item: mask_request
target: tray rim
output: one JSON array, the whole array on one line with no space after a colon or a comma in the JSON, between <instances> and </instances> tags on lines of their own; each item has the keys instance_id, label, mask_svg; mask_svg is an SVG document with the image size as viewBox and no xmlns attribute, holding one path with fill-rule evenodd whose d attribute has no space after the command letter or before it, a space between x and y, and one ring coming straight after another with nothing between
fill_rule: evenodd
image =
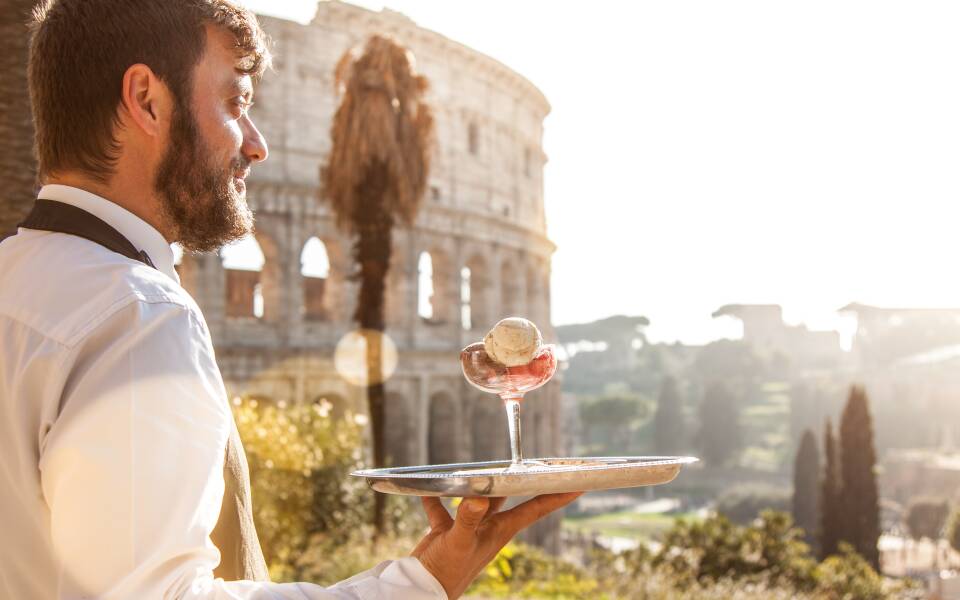
<instances>
[{"instance_id":1,"label":"tray rim","mask_svg":"<svg viewBox=\"0 0 960 600\"><path fill-rule=\"evenodd\" d=\"M603 463L595 465L579 465L557 466L549 468L531 468L525 471L481 472L469 472L454 470L449 467L477 469L491 468L497 465L509 466L510 459L462 463L451 463L435 465L420 465L356 470L349 474L353 476L379 480L392 479L428 479L435 480L504 477L527 477L538 474L552 474L604 470L623 469L669 465L683 466L699 462L699 458L690 456L603 456L599 457L542 457L526 459L546 461L555 460L594 460Z\"/></svg>"}]
</instances>

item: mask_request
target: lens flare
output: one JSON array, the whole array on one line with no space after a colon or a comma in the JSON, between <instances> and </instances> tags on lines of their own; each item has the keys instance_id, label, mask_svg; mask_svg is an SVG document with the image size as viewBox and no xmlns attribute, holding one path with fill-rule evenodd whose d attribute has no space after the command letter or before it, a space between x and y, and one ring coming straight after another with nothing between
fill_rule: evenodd
<instances>
[{"instance_id":1,"label":"lens flare","mask_svg":"<svg viewBox=\"0 0 960 600\"><path fill-rule=\"evenodd\" d=\"M387 381L396 371L398 364L398 354L396 345L389 336L382 332L373 330L361 329L349 332L340 339L335 349L334 356L334 366L339 375L352 384L358 386L366 386ZM379 362L380 366L379 372L371 374L367 367L368 348L379 349L380 358Z\"/></svg>"}]
</instances>

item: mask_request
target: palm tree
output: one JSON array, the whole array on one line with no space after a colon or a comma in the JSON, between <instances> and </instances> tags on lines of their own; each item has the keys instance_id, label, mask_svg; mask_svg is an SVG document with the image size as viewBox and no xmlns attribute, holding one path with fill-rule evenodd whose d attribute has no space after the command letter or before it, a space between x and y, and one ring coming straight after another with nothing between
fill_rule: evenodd
<instances>
[{"instance_id":1,"label":"palm tree","mask_svg":"<svg viewBox=\"0 0 960 600\"><path fill-rule=\"evenodd\" d=\"M33 125L27 83L27 63L29 43L29 32L27 24L36 0L7 0L0 14L0 140L4 140L0 148L0 179L3 183L3 191L0 195L0 240L15 233L15 227L26 215L34 200L36 169L32 148L33 140Z\"/></svg>"},{"instance_id":2,"label":"palm tree","mask_svg":"<svg viewBox=\"0 0 960 600\"><path fill-rule=\"evenodd\" d=\"M429 84L426 78L416 72L412 54L390 38L374 34L366 43L361 55L355 51L346 52L335 68L335 82L341 101L332 123L332 147L327 164L321 168L321 195L328 200L340 228L355 236L353 250L360 287L354 319L366 336L368 400L375 467L384 467L384 409L385 393L381 365L381 333L385 328L385 286L392 250L392 231L395 224L412 225L421 204L429 174L434 125L432 110L423 100ZM374 520L377 531L382 531L385 500L382 494L376 494Z\"/></svg>"}]
</instances>

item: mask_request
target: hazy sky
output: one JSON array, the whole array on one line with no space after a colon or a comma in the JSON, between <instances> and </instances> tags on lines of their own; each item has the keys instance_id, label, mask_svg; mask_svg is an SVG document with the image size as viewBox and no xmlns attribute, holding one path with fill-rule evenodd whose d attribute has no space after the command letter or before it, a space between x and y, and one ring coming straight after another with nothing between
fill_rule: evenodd
<instances>
[{"instance_id":1,"label":"hazy sky","mask_svg":"<svg viewBox=\"0 0 960 600\"><path fill-rule=\"evenodd\" d=\"M553 260L553 312L555 324L585 321L618 313L644 314L653 321L648 334L656 340L701 342L735 331L727 320L713 321L709 313L724 303L780 303L790 322L805 322L815 329L837 327L836 309L852 300L880 305L960 306L960 221L960 2L817 1L801 2L688 0L683 2L499 0L393 0L354 2L377 11L385 5L408 15L416 22L496 58L528 78L544 92L554 108L545 125L546 195L549 235L560 246ZM257 10L304 21L313 16L313 0L247 0Z\"/></svg>"}]
</instances>

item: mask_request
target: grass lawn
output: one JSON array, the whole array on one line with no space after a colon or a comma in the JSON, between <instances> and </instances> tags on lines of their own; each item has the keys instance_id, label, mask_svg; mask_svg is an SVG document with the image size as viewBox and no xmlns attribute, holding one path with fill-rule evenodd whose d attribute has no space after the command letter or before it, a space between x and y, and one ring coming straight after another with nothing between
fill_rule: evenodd
<instances>
[{"instance_id":1,"label":"grass lawn","mask_svg":"<svg viewBox=\"0 0 960 600\"><path fill-rule=\"evenodd\" d=\"M665 514L653 513L639 513L631 511L619 511L599 515L576 517L568 517L563 520L563 527L576 531L585 531L605 536L620 537L641 540L656 538L671 528L677 518L691 520L699 518L692 513Z\"/></svg>"}]
</instances>

